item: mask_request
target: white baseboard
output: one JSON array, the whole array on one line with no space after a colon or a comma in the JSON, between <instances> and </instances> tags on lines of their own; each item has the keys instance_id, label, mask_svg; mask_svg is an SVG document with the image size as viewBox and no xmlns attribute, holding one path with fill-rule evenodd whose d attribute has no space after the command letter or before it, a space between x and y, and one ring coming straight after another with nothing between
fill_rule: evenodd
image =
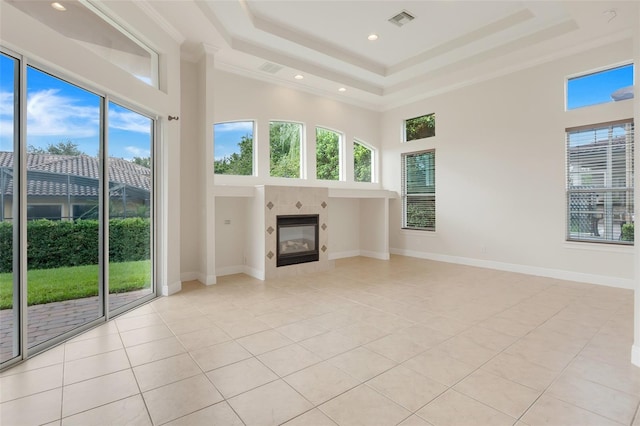
<instances>
[{"instance_id":1,"label":"white baseboard","mask_svg":"<svg viewBox=\"0 0 640 426\"><path fill-rule=\"evenodd\" d=\"M329 253L328 260L333 260L360 256L373 258L381 260L390 260L390 254L383 252L378 252L363 250L349 250L351 251L346 251Z\"/></svg>"},{"instance_id":2,"label":"white baseboard","mask_svg":"<svg viewBox=\"0 0 640 426\"><path fill-rule=\"evenodd\" d=\"M208 276L200 272L182 272L181 275L181 282L192 281L198 281L203 284L208 285L212 285L216 283L216 276L212 275Z\"/></svg>"},{"instance_id":3,"label":"white baseboard","mask_svg":"<svg viewBox=\"0 0 640 426\"><path fill-rule=\"evenodd\" d=\"M216 276L223 276L237 274L241 273L245 273L245 265L237 265L233 266L219 268L216 268Z\"/></svg>"},{"instance_id":4,"label":"white baseboard","mask_svg":"<svg viewBox=\"0 0 640 426\"><path fill-rule=\"evenodd\" d=\"M199 277L200 279L201 274L198 272L182 272L180 278L182 282L191 281L197 280L200 281Z\"/></svg>"},{"instance_id":5,"label":"white baseboard","mask_svg":"<svg viewBox=\"0 0 640 426\"><path fill-rule=\"evenodd\" d=\"M344 258L355 257L360 256L360 250L353 250L349 251L335 252L330 252L328 255L328 260L332 260Z\"/></svg>"},{"instance_id":6,"label":"white baseboard","mask_svg":"<svg viewBox=\"0 0 640 426\"><path fill-rule=\"evenodd\" d=\"M163 285L161 289L162 296L169 296L178 292L181 291L182 287L182 283L179 281L169 285Z\"/></svg>"},{"instance_id":7,"label":"white baseboard","mask_svg":"<svg viewBox=\"0 0 640 426\"><path fill-rule=\"evenodd\" d=\"M419 258L486 268L546 277L594 284L627 289L635 289L635 282L633 279L628 279L605 276L562 270L509 263L478 259L409 250L393 248L389 250L393 254Z\"/></svg>"},{"instance_id":8,"label":"white baseboard","mask_svg":"<svg viewBox=\"0 0 640 426\"><path fill-rule=\"evenodd\" d=\"M363 250L360 251L360 256L373 258L381 260L389 260L391 255L387 252L378 252Z\"/></svg>"},{"instance_id":9,"label":"white baseboard","mask_svg":"<svg viewBox=\"0 0 640 426\"><path fill-rule=\"evenodd\" d=\"M639 346L635 344L632 346L631 353L631 362L635 365L639 367L640 367L640 346Z\"/></svg>"},{"instance_id":10,"label":"white baseboard","mask_svg":"<svg viewBox=\"0 0 640 426\"><path fill-rule=\"evenodd\" d=\"M264 281L266 276L264 270L260 270L246 265L243 267L243 271L245 274L257 279Z\"/></svg>"}]
</instances>

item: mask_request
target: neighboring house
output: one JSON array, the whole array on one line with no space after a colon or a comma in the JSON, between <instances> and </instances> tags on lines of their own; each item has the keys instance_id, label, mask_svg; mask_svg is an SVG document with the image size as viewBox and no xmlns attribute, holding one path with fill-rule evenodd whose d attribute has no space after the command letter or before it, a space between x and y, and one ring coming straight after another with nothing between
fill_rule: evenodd
<instances>
[{"instance_id":1,"label":"neighboring house","mask_svg":"<svg viewBox=\"0 0 640 426\"><path fill-rule=\"evenodd\" d=\"M99 158L86 155L77 156L28 153L27 158L27 211L28 219L36 219L45 218L53 220L88 218L98 218L98 212L100 163ZM108 163L110 207L110 217L148 216L150 204L151 170L147 168L123 159L110 158ZM0 220L12 219L12 211L14 190L13 169L13 153L0 151Z\"/></svg>"}]
</instances>

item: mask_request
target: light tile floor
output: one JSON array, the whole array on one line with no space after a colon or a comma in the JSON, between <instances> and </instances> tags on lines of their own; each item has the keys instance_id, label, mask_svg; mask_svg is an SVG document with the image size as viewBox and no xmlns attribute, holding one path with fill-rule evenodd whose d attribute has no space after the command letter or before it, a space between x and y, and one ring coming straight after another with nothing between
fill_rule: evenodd
<instances>
[{"instance_id":1,"label":"light tile floor","mask_svg":"<svg viewBox=\"0 0 640 426\"><path fill-rule=\"evenodd\" d=\"M4 425L238 425L460 425L639 425L640 369L629 363L633 326L633 291L395 256L389 261L356 258L339 260L334 271L263 282L241 275L220 278L217 285L206 287L196 282L185 283L181 293L154 301L0 374L0 423Z\"/></svg>"}]
</instances>

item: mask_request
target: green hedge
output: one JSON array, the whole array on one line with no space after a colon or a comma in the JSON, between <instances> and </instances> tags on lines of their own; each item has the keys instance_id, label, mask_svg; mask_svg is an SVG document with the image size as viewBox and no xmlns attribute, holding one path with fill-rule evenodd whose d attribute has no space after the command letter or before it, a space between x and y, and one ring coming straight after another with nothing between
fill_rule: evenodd
<instances>
[{"instance_id":1,"label":"green hedge","mask_svg":"<svg viewBox=\"0 0 640 426\"><path fill-rule=\"evenodd\" d=\"M27 252L29 269L44 269L73 266L97 264L99 255L99 222L95 220L53 221L44 219L27 222ZM125 219L110 219L109 224L110 238L109 242L110 260L114 262L123 262L145 260L150 259L150 220L145 218L129 218ZM12 224L4 221L0 226L0 273L12 271Z\"/></svg>"},{"instance_id":2,"label":"green hedge","mask_svg":"<svg viewBox=\"0 0 640 426\"><path fill-rule=\"evenodd\" d=\"M626 223L622 225L621 232L621 240L626 241L634 241L634 223Z\"/></svg>"}]
</instances>

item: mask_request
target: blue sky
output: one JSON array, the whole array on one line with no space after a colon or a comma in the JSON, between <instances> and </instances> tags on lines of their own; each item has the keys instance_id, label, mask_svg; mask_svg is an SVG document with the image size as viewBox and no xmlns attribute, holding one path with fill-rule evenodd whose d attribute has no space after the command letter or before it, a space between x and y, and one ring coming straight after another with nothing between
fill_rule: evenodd
<instances>
[{"instance_id":1,"label":"blue sky","mask_svg":"<svg viewBox=\"0 0 640 426\"><path fill-rule=\"evenodd\" d=\"M99 147L100 115L100 97L33 68L27 68L27 145L45 149L50 144L70 141L78 145L79 149L89 155L97 156ZM109 156L130 159L134 157L150 157L151 131L151 119L115 104L109 103ZM12 146L13 122L13 61L4 55L0 55L0 150L10 150Z\"/></svg>"},{"instance_id":2,"label":"blue sky","mask_svg":"<svg viewBox=\"0 0 640 426\"><path fill-rule=\"evenodd\" d=\"M633 64L616 68L607 71L588 75L581 77L570 79L567 84L567 109L572 109L584 106L592 105L611 101L611 94L615 91L624 87L633 85Z\"/></svg>"},{"instance_id":3,"label":"blue sky","mask_svg":"<svg viewBox=\"0 0 640 426\"><path fill-rule=\"evenodd\" d=\"M238 144L243 136L248 136L253 139L253 133L254 121L237 121L215 124L214 127L214 139L215 143L214 148L214 156L216 160L218 160L228 156L235 152L239 152Z\"/></svg>"}]
</instances>

